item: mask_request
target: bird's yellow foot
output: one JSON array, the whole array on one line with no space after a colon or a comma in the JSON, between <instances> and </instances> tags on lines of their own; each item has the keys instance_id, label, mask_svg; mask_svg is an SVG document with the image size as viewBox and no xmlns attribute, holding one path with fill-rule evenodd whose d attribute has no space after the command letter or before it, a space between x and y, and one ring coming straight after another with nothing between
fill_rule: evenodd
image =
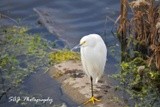
<instances>
[{"instance_id":1,"label":"bird's yellow foot","mask_svg":"<svg viewBox=\"0 0 160 107\"><path fill-rule=\"evenodd\" d=\"M84 103L84 104L88 104L86 103L92 102L93 104L97 101L101 101L93 96L89 99L89 100Z\"/></svg>"}]
</instances>

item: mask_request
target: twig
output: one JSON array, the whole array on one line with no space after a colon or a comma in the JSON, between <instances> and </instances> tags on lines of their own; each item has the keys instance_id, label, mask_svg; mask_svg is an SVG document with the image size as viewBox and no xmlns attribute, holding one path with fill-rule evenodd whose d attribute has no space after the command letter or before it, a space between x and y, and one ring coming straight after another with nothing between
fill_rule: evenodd
<instances>
[{"instance_id":1,"label":"twig","mask_svg":"<svg viewBox=\"0 0 160 107\"><path fill-rule=\"evenodd\" d=\"M7 92L12 88L8 88L7 90L0 95L0 101L4 95L7 95Z\"/></svg>"},{"instance_id":2,"label":"twig","mask_svg":"<svg viewBox=\"0 0 160 107\"><path fill-rule=\"evenodd\" d=\"M14 19L6 15L0 13L0 19L2 17L3 18L7 18L14 22L18 25L18 22Z\"/></svg>"}]
</instances>

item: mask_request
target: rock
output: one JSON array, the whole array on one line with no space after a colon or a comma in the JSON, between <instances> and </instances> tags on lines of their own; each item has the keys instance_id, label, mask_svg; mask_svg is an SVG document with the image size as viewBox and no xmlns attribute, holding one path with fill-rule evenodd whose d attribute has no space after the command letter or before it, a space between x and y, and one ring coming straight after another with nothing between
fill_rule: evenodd
<instances>
[{"instance_id":1,"label":"rock","mask_svg":"<svg viewBox=\"0 0 160 107\"><path fill-rule=\"evenodd\" d=\"M91 96L90 84L90 80L87 76L83 71L80 61L67 61L59 64L54 65L50 70L49 73L52 77L61 83L64 94L65 93L74 101L81 105L82 106L88 107L94 104L90 104L84 105L83 103L88 100ZM108 81L107 75L104 74L102 78L98 83L99 84L94 84L94 94L97 98L101 100L100 102L96 102L95 107L124 107L124 103L119 99L117 95L115 95L114 87L109 84L109 79Z\"/></svg>"}]
</instances>

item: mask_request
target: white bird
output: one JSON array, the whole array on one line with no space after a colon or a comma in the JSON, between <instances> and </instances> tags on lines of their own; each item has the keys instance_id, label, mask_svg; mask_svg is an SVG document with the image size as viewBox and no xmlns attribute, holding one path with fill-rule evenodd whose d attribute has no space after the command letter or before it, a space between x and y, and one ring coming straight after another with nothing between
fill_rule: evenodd
<instances>
[{"instance_id":1,"label":"white bird","mask_svg":"<svg viewBox=\"0 0 160 107\"><path fill-rule=\"evenodd\" d=\"M79 43L80 48L81 58L82 65L85 73L87 74L91 81L91 97L85 104L89 102L92 102L94 104L95 101L101 101L99 100L98 99L94 97L93 90L93 83L97 83L98 81L101 77L104 71L105 66L107 58L107 49L105 44L103 40L100 35L96 34L90 34L86 36L84 36L80 41L80 45Z\"/></svg>"}]
</instances>

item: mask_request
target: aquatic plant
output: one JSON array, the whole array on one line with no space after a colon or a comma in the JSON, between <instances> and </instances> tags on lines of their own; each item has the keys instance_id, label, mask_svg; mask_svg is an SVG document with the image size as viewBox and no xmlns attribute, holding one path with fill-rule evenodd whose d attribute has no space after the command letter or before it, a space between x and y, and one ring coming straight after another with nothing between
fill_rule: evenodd
<instances>
[{"instance_id":1,"label":"aquatic plant","mask_svg":"<svg viewBox=\"0 0 160 107\"><path fill-rule=\"evenodd\" d=\"M121 66L121 71L119 74L115 74L113 77L119 80L120 84L118 88L119 89L126 93L124 97L126 97L128 94L130 97L128 100L128 102L134 101L131 103L138 106L136 107L143 107L147 105L148 106L156 106L160 104L159 99L160 101L159 93L157 85L159 85L160 78L160 74L157 72L152 70L148 67L146 62L143 58L139 57L137 57L132 60L128 61L122 61Z\"/></svg>"},{"instance_id":2,"label":"aquatic plant","mask_svg":"<svg viewBox=\"0 0 160 107\"><path fill-rule=\"evenodd\" d=\"M121 0L121 10L119 22L118 33L118 37L121 43L122 53L123 54L128 53L132 51L138 51L145 55L143 57L149 60L148 65L149 66L152 64L150 63L155 63L156 67L156 68L160 70L160 53L159 26L160 17L159 5L155 5L157 4L153 1L155 0L147 0L149 1L143 0L138 0L130 2L130 3L126 0ZM134 14L129 18L128 14L129 6L132 12ZM125 60L125 55L122 55L122 60ZM134 57L134 56L135 55L131 56Z\"/></svg>"},{"instance_id":3,"label":"aquatic plant","mask_svg":"<svg viewBox=\"0 0 160 107\"><path fill-rule=\"evenodd\" d=\"M150 107L159 105L160 101L160 83L159 85L160 79L160 48L159 23L160 15L159 16L160 12L159 4L158 4L153 0L135 0L130 2L127 0L121 0L121 10L120 15L118 19L119 21L119 25L117 29L117 37L118 37L121 44L122 57L121 64L121 72L118 74L113 76L116 78L120 81L121 85L120 84L120 89L121 89L129 94L131 98L135 102L131 104L136 107L140 107L145 106ZM132 11L132 15L127 14L130 12L131 13Z\"/></svg>"},{"instance_id":4,"label":"aquatic plant","mask_svg":"<svg viewBox=\"0 0 160 107\"><path fill-rule=\"evenodd\" d=\"M0 43L0 51L1 49L0 56L0 101L3 96L7 96L8 91L9 91L16 88L19 84L23 82L24 78L29 75L29 74L38 70L47 70L49 66L48 51L47 53L48 48L47 46L47 42L40 38L41 37L37 34L33 34L31 35L27 33L28 29L29 28L24 27L20 27L14 26L12 27L1 28L0 33L1 38Z\"/></svg>"}]
</instances>

